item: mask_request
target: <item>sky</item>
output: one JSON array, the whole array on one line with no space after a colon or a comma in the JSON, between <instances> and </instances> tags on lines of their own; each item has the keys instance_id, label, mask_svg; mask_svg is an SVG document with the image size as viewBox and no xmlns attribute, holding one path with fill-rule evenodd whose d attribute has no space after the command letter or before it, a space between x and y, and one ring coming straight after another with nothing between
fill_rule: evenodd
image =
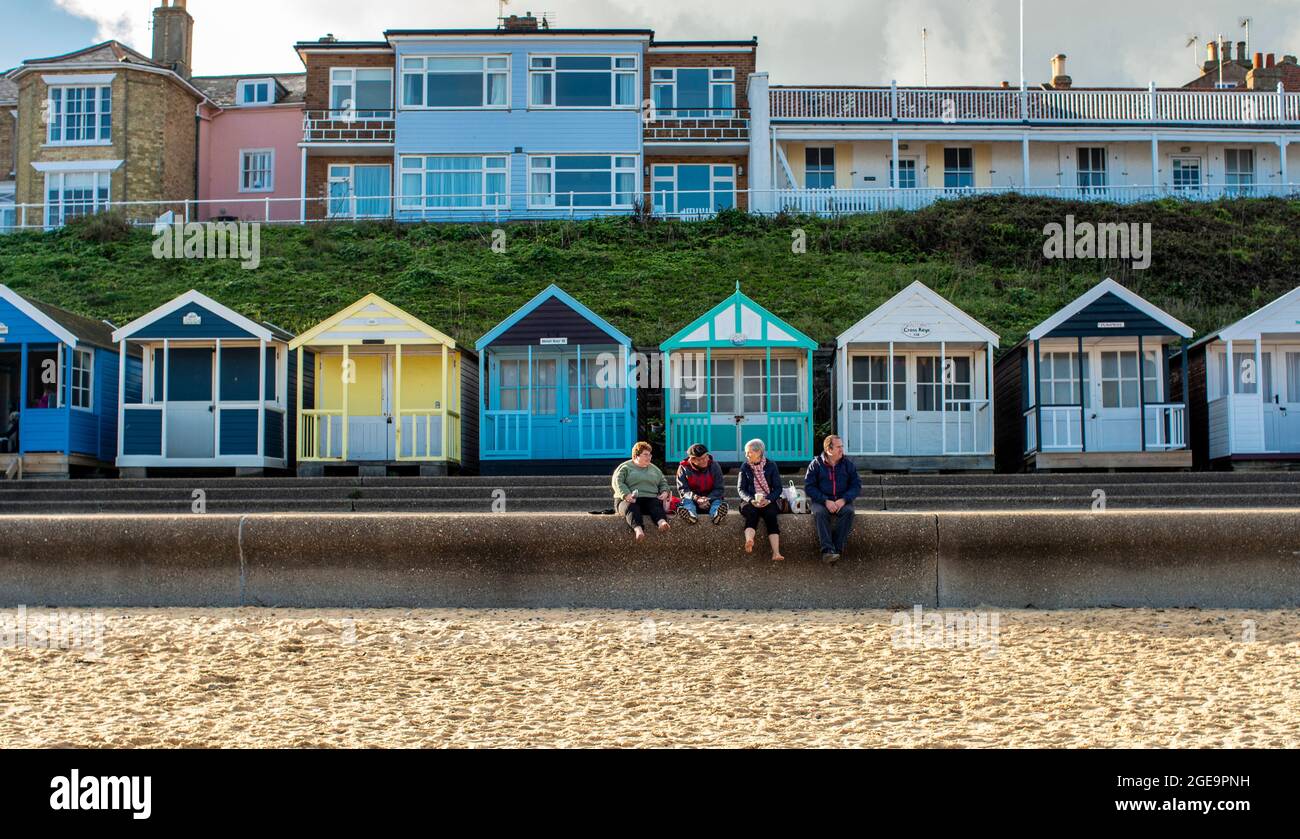
<instances>
[{"instance_id":1,"label":"sky","mask_svg":"<svg viewBox=\"0 0 1300 839\"><path fill-rule=\"evenodd\" d=\"M511 0L506 13L549 12L556 26L570 28L651 28L661 40L759 38L758 69L768 71L772 84L922 84L992 85L1019 80L1018 0L710 0ZM1251 51L1300 54L1300 3L1295 0L1246 0L1234 9L1220 0L1025 0L1025 77L1032 86L1050 78L1049 57L1063 51L1075 85L1179 85L1195 77L1207 40L1221 34L1235 42L1247 38L1239 17L1251 16ZM379 40L385 28L493 28L499 12L496 0L191 0L187 4L196 21L194 68L198 75L301 71L291 43L331 33L342 39ZM0 0L0 70L30 58L63 53L113 37L147 54L151 45L151 10L160 0ZM922 28L926 29L926 59L922 61ZM1193 35L1201 39L1193 48L1186 45Z\"/></svg>"}]
</instances>

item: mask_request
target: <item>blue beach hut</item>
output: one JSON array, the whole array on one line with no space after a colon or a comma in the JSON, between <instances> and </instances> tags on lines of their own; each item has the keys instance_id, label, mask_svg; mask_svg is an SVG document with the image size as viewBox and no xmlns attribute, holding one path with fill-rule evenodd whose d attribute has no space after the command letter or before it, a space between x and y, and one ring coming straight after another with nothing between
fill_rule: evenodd
<instances>
[{"instance_id":1,"label":"blue beach hut","mask_svg":"<svg viewBox=\"0 0 1300 839\"><path fill-rule=\"evenodd\" d=\"M120 359L112 339L112 326L30 299L0 284L0 436L0 476L68 477L72 472L112 466L117 449L119 375L123 374L138 387L140 365L137 358ZM16 420L17 435L7 433Z\"/></svg>"},{"instance_id":2,"label":"blue beach hut","mask_svg":"<svg viewBox=\"0 0 1300 839\"><path fill-rule=\"evenodd\" d=\"M637 417L636 390L629 369L632 357L631 339L553 283L480 339L475 346L479 354L480 374L480 469L485 474L507 474L517 472L596 472L627 458L635 434Z\"/></svg>"},{"instance_id":3,"label":"blue beach hut","mask_svg":"<svg viewBox=\"0 0 1300 839\"><path fill-rule=\"evenodd\" d=\"M115 331L111 336L123 355L133 350L142 357L142 370L134 380L128 376L121 388L117 466L123 476L144 476L148 470L163 468L231 468L238 474L260 474L267 469L286 469L290 463L294 387L288 342L293 336L277 327L257 323L193 289Z\"/></svg>"}]
</instances>

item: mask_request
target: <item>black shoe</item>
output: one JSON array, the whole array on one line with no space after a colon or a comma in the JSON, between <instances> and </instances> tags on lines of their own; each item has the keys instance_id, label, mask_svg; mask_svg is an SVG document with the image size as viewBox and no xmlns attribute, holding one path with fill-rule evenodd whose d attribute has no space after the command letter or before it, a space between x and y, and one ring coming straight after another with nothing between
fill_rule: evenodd
<instances>
[{"instance_id":1,"label":"black shoe","mask_svg":"<svg viewBox=\"0 0 1300 839\"><path fill-rule=\"evenodd\" d=\"M823 562L828 565L834 565L840 558L840 554L836 553L824 553L822 557Z\"/></svg>"},{"instance_id":2,"label":"black shoe","mask_svg":"<svg viewBox=\"0 0 1300 839\"><path fill-rule=\"evenodd\" d=\"M692 513L684 506L679 506L676 512L678 517L686 520L690 524L698 524L698 516Z\"/></svg>"},{"instance_id":3,"label":"black shoe","mask_svg":"<svg viewBox=\"0 0 1300 839\"><path fill-rule=\"evenodd\" d=\"M724 502L719 504L717 509L713 515L712 520L715 525L721 524L728 514L729 510L727 504Z\"/></svg>"}]
</instances>

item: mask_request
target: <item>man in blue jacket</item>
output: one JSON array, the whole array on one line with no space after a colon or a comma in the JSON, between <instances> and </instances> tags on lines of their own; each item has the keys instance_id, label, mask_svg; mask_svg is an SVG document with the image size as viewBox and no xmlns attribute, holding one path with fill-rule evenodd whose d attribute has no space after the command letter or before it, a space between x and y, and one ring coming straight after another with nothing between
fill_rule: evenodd
<instances>
[{"instance_id":1,"label":"man in blue jacket","mask_svg":"<svg viewBox=\"0 0 1300 839\"><path fill-rule=\"evenodd\" d=\"M823 561L831 565L839 560L852 527L854 515L853 502L861 492L861 482L855 466L844 454L843 442L838 436L830 435L824 439L824 452L809 463L805 478L805 491L808 497L820 542Z\"/></svg>"}]
</instances>

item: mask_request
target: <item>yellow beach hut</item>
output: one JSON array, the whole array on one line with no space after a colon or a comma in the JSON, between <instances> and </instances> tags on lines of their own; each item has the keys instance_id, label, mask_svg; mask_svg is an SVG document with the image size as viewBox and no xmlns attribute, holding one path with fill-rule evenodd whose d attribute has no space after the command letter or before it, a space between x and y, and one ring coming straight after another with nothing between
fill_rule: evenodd
<instances>
[{"instance_id":1,"label":"yellow beach hut","mask_svg":"<svg viewBox=\"0 0 1300 839\"><path fill-rule=\"evenodd\" d=\"M458 468L471 467L477 462L477 427L473 407L477 400L477 356L459 347L453 339L377 295L371 293L297 337L290 344L298 353L298 475L319 477L329 470L378 477L394 472L418 471L420 475L441 475Z\"/></svg>"}]
</instances>

